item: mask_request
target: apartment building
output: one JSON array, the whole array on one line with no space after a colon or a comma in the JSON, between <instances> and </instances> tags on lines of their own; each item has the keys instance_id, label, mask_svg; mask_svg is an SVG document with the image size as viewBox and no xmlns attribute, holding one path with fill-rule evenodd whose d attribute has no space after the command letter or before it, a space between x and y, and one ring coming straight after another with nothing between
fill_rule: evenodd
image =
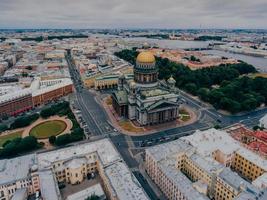
<instances>
[{"instance_id":1,"label":"apartment building","mask_svg":"<svg viewBox=\"0 0 267 200\"><path fill-rule=\"evenodd\" d=\"M49 80L44 80L43 82L40 78L36 78L31 83L30 87L26 88L19 89L6 94L0 96L0 117L9 116L13 116L19 114L23 112L28 111L34 107L39 106L58 99L69 94L73 92L73 84L70 78L66 78Z\"/></svg>"},{"instance_id":2,"label":"apartment building","mask_svg":"<svg viewBox=\"0 0 267 200\"><path fill-rule=\"evenodd\" d=\"M33 154L26 157L21 157L10 159L0 161L0 200L10 200L19 189L25 188L28 195L36 193L38 190L41 194L43 200L61 200L62 198L57 182L72 185L76 185L81 183L87 179L88 174L98 174L100 178L106 195L112 200L147 200L149 199L145 192L137 180L133 175L109 139L103 139L93 142L79 145L47 152L37 154Z\"/></svg>"},{"instance_id":3,"label":"apartment building","mask_svg":"<svg viewBox=\"0 0 267 200\"><path fill-rule=\"evenodd\" d=\"M8 200L12 198L16 193L18 191L22 189L25 189L27 195L33 194L37 192L39 189L39 177L37 171L37 161L35 155L29 155L20 157L17 158L1 160L0 163L0 200Z\"/></svg>"},{"instance_id":4,"label":"apartment building","mask_svg":"<svg viewBox=\"0 0 267 200\"><path fill-rule=\"evenodd\" d=\"M164 144L149 148L146 151L145 164L147 173L168 199L204 199L227 200L233 200L240 199L240 195L245 199L262 199L266 192L266 174L267 161L263 158L245 148L225 132L212 129L203 132L197 131L194 135L183 137L178 140Z\"/></svg>"}]
</instances>

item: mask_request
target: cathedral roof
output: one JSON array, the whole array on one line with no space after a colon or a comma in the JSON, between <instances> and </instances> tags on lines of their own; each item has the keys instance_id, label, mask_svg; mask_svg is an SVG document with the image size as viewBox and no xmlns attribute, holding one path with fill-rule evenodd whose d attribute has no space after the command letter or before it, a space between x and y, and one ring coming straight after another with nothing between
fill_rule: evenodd
<instances>
[{"instance_id":1,"label":"cathedral roof","mask_svg":"<svg viewBox=\"0 0 267 200\"><path fill-rule=\"evenodd\" d=\"M149 111L157 109L164 108L168 107L177 106L177 103L166 100L161 100L154 103L155 104L150 105L145 109L148 111Z\"/></svg>"},{"instance_id":2,"label":"cathedral roof","mask_svg":"<svg viewBox=\"0 0 267 200\"><path fill-rule=\"evenodd\" d=\"M153 54L151 52L147 51L144 51L140 53L139 54L137 57L137 62L142 63L153 63L155 62L155 58Z\"/></svg>"},{"instance_id":3,"label":"cathedral roof","mask_svg":"<svg viewBox=\"0 0 267 200\"><path fill-rule=\"evenodd\" d=\"M170 94L170 92L166 90L155 88L157 89L146 90L142 91L141 94L143 96L146 98L149 97L159 96L163 95Z\"/></svg>"},{"instance_id":4,"label":"cathedral roof","mask_svg":"<svg viewBox=\"0 0 267 200\"><path fill-rule=\"evenodd\" d=\"M113 97L115 98L119 105L120 104L127 104L128 102L128 97L127 92L123 90L118 90L120 91L117 91L113 93Z\"/></svg>"}]
</instances>

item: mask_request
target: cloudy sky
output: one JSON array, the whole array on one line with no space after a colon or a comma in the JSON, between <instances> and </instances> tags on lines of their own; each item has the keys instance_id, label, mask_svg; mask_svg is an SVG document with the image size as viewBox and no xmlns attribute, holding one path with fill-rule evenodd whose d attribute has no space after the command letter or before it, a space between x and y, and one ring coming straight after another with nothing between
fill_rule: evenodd
<instances>
[{"instance_id":1,"label":"cloudy sky","mask_svg":"<svg viewBox=\"0 0 267 200\"><path fill-rule=\"evenodd\" d=\"M0 28L267 28L267 0L0 0Z\"/></svg>"}]
</instances>

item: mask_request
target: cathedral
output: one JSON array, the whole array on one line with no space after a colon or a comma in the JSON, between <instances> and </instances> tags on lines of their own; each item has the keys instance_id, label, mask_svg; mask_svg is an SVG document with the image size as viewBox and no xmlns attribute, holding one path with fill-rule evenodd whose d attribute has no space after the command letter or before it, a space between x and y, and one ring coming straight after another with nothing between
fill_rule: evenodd
<instances>
[{"instance_id":1,"label":"cathedral","mask_svg":"<svg viewBox=\"0 0 267 200\"><path fill-rule=\"evenodd\" d=\"M158 70L156 66L156 62L155 58L153 54L147 51L143 51L137 56L136 63L134 67L134 80L127 80L123 74L121 74L118 80L118 89L112 95L112 104L114 109L120 117L124 117L131 120L136 120L141 126L152 125L173 121L177 119L179 115L179 107L180 103L179 99L179 95L175 86L176 82L172 76L165 83L158 81Z\"/></svg>"}]
</instances>

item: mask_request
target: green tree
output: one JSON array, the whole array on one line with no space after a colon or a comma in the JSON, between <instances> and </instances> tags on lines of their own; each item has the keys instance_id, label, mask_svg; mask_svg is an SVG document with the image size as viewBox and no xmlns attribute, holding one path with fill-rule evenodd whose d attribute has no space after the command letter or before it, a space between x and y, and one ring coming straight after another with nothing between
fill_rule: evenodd
<instances>
[{"instance_id":1,"label":"green tree","mask_svg":"<svg viewBox=\"0 0 267 200\"><path fill-rule=\"evenodd\" d=\"M65 135L61 135L56 138L55 144L58 146L62 146L67 144L71 142L71 138L70 134L63 134Z\"/></svg>"},{"instance_id":2,"label":"green tree","mask_svg":"<svg viewBox=\"0 0 267 200\"><path fill-rule=\"evenodd\" d=\"M209 101L209 89L207 88L200 88L197 93L200 98L204 101Z\"/></svg>"},{"instance_id":3,"label":"green tree","mask_svg":"<svg viewBox=\"0 0 267 200\"><path fill-rule=\"evenodd\" d=\"M217 103L221 102L220 101L224 96L223 92L220 91L216 89L213 89L209 94L209 100L212 104Z\"/></svg>"},{"instance_id":4,"label":"green tree","mask_svg":"<svg viewBox=\"0 0 267 200\"><path fill-rule=\"evenodd\" d=\"M224 97L225 98L222 98L220 103L221 107L222 108L231 112L232 113L236 113L240 111L241 107L240 103L238 103L238 102L228 98Z\"/></svg>"},{"instance_id":5,"label":"green tree","mask_svg":"<svg viewBox=\"0 0 267 200\"><path fill-rule=\"evenodd\" d=\"M16 138L4 144L3 149L0 150L0 157L5 157L3 158L14 156L19 154L22 153L33 150L39 147L38 144L37 140L35 137L31 136L28 136L24 138Z\"/></svg>"},{"instance_id":6,"label":"green tree","mask_svg":"<svg viewBox=\"0 0 267 200\"><path fill-rule=\"evenodd\" d=\"M90 195L92 196L86 198L85 200L100 200L100 197L96 195L92 194L94 195Z\"/></svg>"},{"instance_id":7,"label":"green tree","mask_svg":"<svg viewBox=\"0 0 267 200\"><path fill-rule=\"evenodd\" d=\"M23 152L25 151L29 151L34 149L36 148L38 144L37 139L33 136L28 136L24 137L18 145L18 149Z\"/></svg>"},{"instance_id":8,"label":"green tree","mask_svg":"<svg viewBox=\"0 0 267 200\"><path fill-rule=\"evenodd\" d=\"M56 140L56 136L53 135L49 137L49 143L53 145L54 145Z\"/></svg>"},{"instance_id":9,"label":"green tree","mask_svg":"<svg viewBox=\"0 0 267 200\"><path fill-rule=\"evenodd\" d=\"M243 110L250 111L250 110L254 110L257 106L257 100L253 98L248 98L250 99L246 99L246 100L242 102L242 106Z\"/></svg>"},{"instance_id":10,"label":"green tree","mask_svg":"<svg viewBox=\"0 0 267 200\"><path fill-rule=\"evenodd\" d=\"M4 132L4 131L8 130L8 126L5 124L0 124L0 132Z\"/></svg>"},{"instance_id":11,"label":"green tree","mask_svg":"<svg viewBox=\"0 0 267 200\"><path fill-rule=\"evenodd\" d=\"M35 121L39 118L39 114L31 114L33 115L28 115L17 118L10 126L11 129L13 129L25 127L29 125Z\"/></svg>"},{"instance_id":12,"label":"green tree","mask_svg":"<svg viewBox=\"0 0 267 200\"><path fill-rule=\"evenodd\" d=\"M197 89L198 89L195 83L189 83L185 85L185 87L186 91L190 92L190 93L195 95L197 93Z\"/></svg>"}]
</instances>

